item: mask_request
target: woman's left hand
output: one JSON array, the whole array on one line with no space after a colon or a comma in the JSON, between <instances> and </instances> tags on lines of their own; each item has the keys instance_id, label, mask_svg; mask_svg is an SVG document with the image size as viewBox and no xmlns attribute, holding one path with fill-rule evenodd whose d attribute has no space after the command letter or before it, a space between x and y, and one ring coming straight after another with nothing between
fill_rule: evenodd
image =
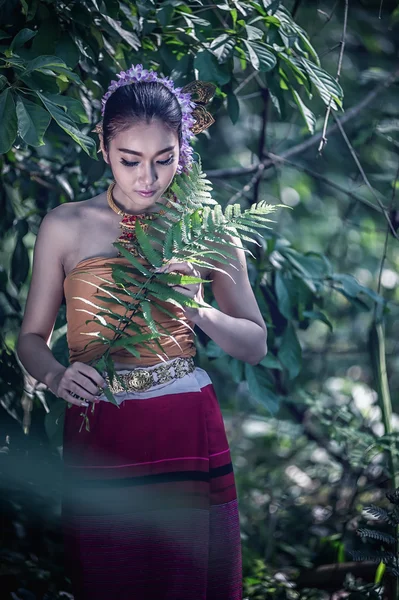
<instances>
[{"instance_id":1,"label":"woman's left hand","mask_svg":"<svg viewBox=\"0 0 399 600\"><path fill-rule=\"evenodd\" d=\"M190 276L201 278L201 274L191 263L185 262L171 262L156 270L157 273L175 272ZM203 303L203 283L195 283L197 284L175 285L171 285L170 287L183 294L199 303ZM189 307L184 305L183 309L187 318L190 320L195 321L195 319L198 315L198 308Z\"/></svg>"}]
</instances>

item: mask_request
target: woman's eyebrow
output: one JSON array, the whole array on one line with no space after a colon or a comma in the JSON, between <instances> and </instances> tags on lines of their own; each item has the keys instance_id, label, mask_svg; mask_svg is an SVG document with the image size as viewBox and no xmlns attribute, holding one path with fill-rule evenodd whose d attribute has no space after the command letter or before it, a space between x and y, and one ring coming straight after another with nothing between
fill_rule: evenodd
<instances>
[{"instance_id":1,"label":"woman's eyebrow","mask_svg":"<svg viewBox=\"0 0 399 600\"><path fill-rule=\"evenodd\" d=\"M119 151L128 153L130 154L134 154L139 156L143 156L143 154L134 150L123 148L118 148ZM162 150L158 151L155 155L156 156L163 153L174 149L174 146L168 146L170 147L165 148Z\"/></svg>"}]
</instances>

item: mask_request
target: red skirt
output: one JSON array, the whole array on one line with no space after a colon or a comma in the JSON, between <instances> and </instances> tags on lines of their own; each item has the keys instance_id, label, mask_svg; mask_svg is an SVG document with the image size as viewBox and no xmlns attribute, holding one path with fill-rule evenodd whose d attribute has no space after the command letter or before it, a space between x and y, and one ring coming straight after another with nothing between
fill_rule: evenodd
<instances>
[{"instance_id":1,"label":"red skirt","mask_svg":"<svg viewBox=\"0 0 399 600\"><path fill-rule=\"evenodd\" d=\"M66 410L64 433L64 471L63 522L65 545L66 570L71 579L76 600L242 600L242 567L238 504L233 468L222 415L212 384L207 383L195 391L170 393L139 399L124 399L119 408L107 402L96 404L93 415L89 409L90 432L83 427L80 433L82 408L74 406Z\"/></svg>"}]
</instances>

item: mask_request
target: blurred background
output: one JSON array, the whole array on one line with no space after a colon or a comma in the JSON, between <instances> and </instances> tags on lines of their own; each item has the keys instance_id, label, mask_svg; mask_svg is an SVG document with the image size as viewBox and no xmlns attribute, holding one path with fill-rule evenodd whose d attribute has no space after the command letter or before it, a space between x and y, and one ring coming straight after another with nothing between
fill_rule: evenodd
<instances>
[{"instance_id":1,"label":"blurred background","mask_svg":"<svg viewBox=\"0 0 399 600\"><path fill-rule=\"evenodd\" d=\"M197 363L209 372L219 397L232 453L239 495L244 569L244 597L251 599L397 598L399 498L391 494L398 486L399 280L399 156L398 49L399 9L396 2L384 0L223 1L209 4L205 0L124 2L88 0L55 3L50 0L0 0L0 205L0 449L1 513L0 588L4 598L29 599L71 598L69 582L63 571L60 508L63 415L66 405L23 371L14 350L29 286L33 247L43 215L61 203L85 200L106 189L113 176L96 151L97 136L91 131L100 119L100 99L117 72L138 63L172 77L180 87L196 78L215 83L219 88L209 109L216 122L193 142L216 199L224 207L238 202L243 210L261 200L290 207L277 210L270 230L262 233L247 258L250 278L269 333L269 355L255 367L230 358L201 332L197 330ZM61 307L50 345L57 359L67 366L65 305Z\"/></svg>"}]
</instances>

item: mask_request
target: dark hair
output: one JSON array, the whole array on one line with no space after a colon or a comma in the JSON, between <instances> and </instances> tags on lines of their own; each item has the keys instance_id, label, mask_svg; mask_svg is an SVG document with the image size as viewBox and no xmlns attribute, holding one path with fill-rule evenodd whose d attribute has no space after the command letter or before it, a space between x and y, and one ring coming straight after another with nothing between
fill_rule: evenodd
<instances>
[{"instance_id":1,"label":"dark hair","mask_svg":"<svg viewBox=\"0 0 399 600\"><path fill-rule=\"evenodd\" d=\"M180 147L182 139L182 113L180 105L175 95L165 86L159 82L137 82L119 87L111 94L106 103L103 118L103 141L105 150L108 151L111 140L120 132L135 124L144 122L148 123L153 119L158 119L173 131L177 133Z\"/></svg>"}]
</instances>

